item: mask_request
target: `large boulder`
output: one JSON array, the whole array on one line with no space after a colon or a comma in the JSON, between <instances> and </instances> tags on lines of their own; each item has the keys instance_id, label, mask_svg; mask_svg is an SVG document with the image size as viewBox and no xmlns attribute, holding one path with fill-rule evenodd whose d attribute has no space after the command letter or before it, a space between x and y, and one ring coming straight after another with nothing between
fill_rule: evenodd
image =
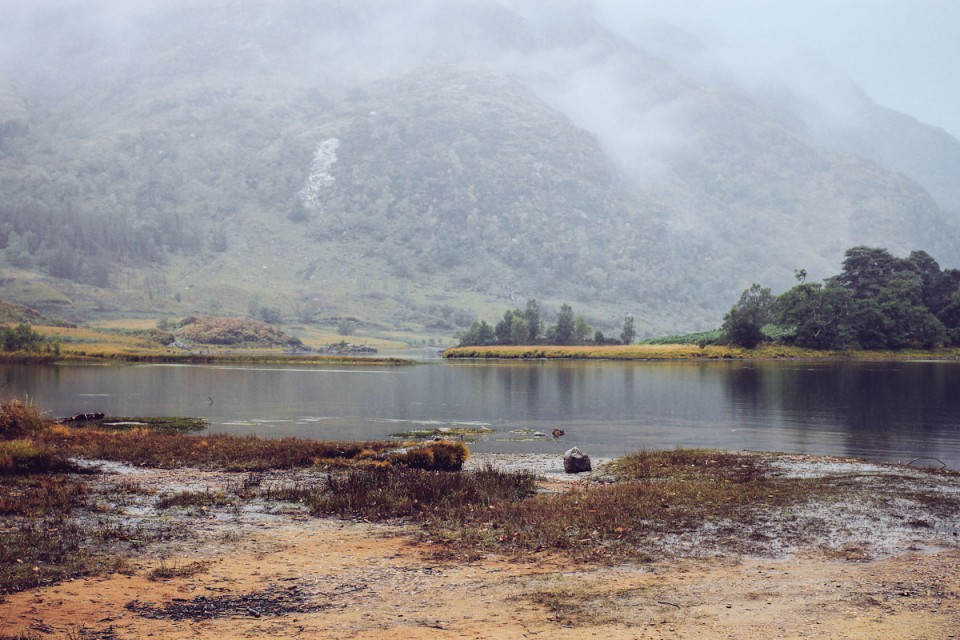
<instances>
[{"instance_id":1,"label":"large boulder","mask_svg":"<svg viewBox=\"0 0 960 640\"><path fill-rule=\"evenodd\" d=\"M573 447L564 454L564 469L566 473L575 473L588 472L592 471L592 467L590 457L582 452L577 447Z\"/></svg>"}]
</instances>

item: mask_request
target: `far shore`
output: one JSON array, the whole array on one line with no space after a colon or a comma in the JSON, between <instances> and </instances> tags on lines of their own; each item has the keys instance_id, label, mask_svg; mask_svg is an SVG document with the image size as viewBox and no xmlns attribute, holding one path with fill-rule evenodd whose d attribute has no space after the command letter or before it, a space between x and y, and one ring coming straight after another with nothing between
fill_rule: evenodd
<instances>
[{"instance_id":1,"label":"far shore","mask_svg":"<svg viewBox=\"0 0 960 640\"><path fill-rule=\"evenodd\" d=\"M633 345L581 345L571 346L549 345L517 346L485 346L453 347L442 352L445 359L493 359L514 360L537 359L571 359L639 361L679 360L770 360L793 359L855 360L960 360L960 348L922 350L880 351L851 350L847 351L813 350L781 345L762 345L753 349L728 346L710 345L702 347L692 344L671 344L659 345L637 344Z\"/></svg>"},{"instance_id":2,"label":"far shore","mask_svg":"<svg viewBox=\"0 0 960 640\"><path fill-rule=\"evenodd\" d=\"M417 364L417 360L393 357L318 355L306 355L278 353L245 353L241 352L227 353L154 353L150 352L138 353L65 353L61 354L15 352L11 353L0 353L0 363L13 364L127 364L144 363L167 364L326 364L376 366L405 366Z\"/></svg>"}]
</instances>

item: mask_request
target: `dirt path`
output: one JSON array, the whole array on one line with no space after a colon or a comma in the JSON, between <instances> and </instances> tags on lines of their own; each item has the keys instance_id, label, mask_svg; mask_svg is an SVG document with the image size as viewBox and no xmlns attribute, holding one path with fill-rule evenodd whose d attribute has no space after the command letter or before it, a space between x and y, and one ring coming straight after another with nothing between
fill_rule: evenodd
<instances>
[{"instance_id":1,"label":"dirt path","mask_svg":"<svg viewBox=\"0 0 960 640\"><path fill-rule=\"evenodd\" d=\"M0 605L0 637L26 633L31 637L84 639L263 638L402 639L633 638L840 638L931 639L960 638L960 550L947 538L938 546L904 541L900 550L867 561L858 548L805 550L780 559L716 556L610 567L576 566L559 557L535 557L522 564L491 555L474 562L443 561L434 547L416 542L412 529L312 518L293 507L267 514L239 513L227 519L194 511L177 520L197 533L193 540L173 543L164 558L145 560L125 574L75 580L6 597ZM136 472L143 483L188 485L219 480L197 472ZM146 578L151 569L185 567L195 560L209 563L195 575L155 581Z\"/></svg>"}]
</instances>

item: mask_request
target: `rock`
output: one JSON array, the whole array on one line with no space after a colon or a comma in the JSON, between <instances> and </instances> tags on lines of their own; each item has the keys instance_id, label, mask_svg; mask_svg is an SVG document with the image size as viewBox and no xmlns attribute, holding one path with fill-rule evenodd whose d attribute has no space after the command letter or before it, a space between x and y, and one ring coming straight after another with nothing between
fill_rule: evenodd
<instances>
[{"instance_id":1,"label":"rock","mask_svg":"<svg viewBox=\"0 0 960 640\"><path fill-rule=\"evenodd\" d=\"M567 451L564 455L564 469L566 473L575 473L588 472L592 471L592 467L590 457L582 452L576 446Z\"/></svg>"},{"instance_id":2,"label":"rock","mask_svg":"<svg viewBox=\"0 0 960 640\"><path fill-rule=\"evenodd\" d=\"M552 434L554 438L558 438L564 436L565 434L565 430L559 428L555 428L552 430Z\"/></svg>"}]
</instances>

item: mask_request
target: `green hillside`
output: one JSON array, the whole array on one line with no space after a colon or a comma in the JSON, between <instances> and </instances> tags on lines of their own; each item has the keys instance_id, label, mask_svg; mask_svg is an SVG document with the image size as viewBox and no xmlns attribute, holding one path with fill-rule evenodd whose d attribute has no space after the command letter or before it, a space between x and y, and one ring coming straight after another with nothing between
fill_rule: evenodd
<instances>
[{"instance_id":1,"label":"green hillside","mask_svg":"<svg viewBox=\"0 0 960 640\"><path fill-rule=\"evenodd\" d=\"M883 156L826 145L800 116L718 82L691 77L585 18L547 28L495 2L433 3L415 10L393 2L261 2L243 1L135 5L120 14L69 7L12 11L0 32L11 44L0 51L0 264L7 273L0 296L78 321L115 316L251 315L412 340L444 336L498 310L536 297L549 317L565 302L587 311L596 329L613 330L628 312L636 317L639 337L716 327L731 299L754 279L784 288L797 267L825 276L847 247L868 243L904 254L920 246L939 256L959 255L955 219L922 185L944 185L944 180L920 169L910 177L883 163Z\"/></svg>"}]
</instances>

